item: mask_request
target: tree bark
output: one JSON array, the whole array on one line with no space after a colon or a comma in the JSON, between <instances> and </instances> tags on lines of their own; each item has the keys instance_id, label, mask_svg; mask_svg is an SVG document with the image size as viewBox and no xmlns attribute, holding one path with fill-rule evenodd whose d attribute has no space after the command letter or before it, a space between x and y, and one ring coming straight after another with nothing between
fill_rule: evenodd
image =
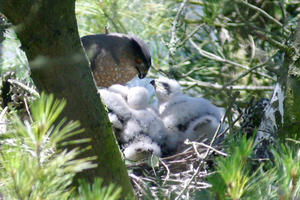
<instances>
[{"instance_id":1,"label":"tree bark","mask_svg":"<svg viewBox=\"0 0 300 200\"><path fill-rule=\"evenodd\" d=\"M285 114L284 117L284 125L282 131L281 131L283 136L285 135L291 137L295 137L295 134L298 134L296 139L300 139L300 20L299 20L294 34L293 41L291 48L291 53L287 59L288 69L286 75L286 89L285 91L286 95L284 107Z\"/></svg>"},{"instance_id":2,"label":"tree bark","mask_svg":"<svg viewBox=\"0 0 300 200\"><path fill-rule=\"evenodd\" d=\"M83 177L91 181L96 177L103 177L105 184L114 183L122 187L123 194L123 198L128 195L133 195L133 190L123 161L113 133L112 128L107 116L107 112L101 101L90 70L88 61L80 42L75 15L75 0L0 0L0 10L15 26L16 33L21 42L21 47L25 52L29 61L31 70L31 76L39 91L43 91L54 94L56 98L63 98L67 100L67 105L64 111L64 115L70 120L79 120L85 131L78 138L91 138L91 148L81 156L97 156L97 161L98 167L93 169L82 172L79 177Z\"/></svg>"},{"instance_id":3,"label":"tree bark","mask_svg":"<svg viewBox=\"0 0 300 200\"><path fill-rule=\"evenodd\" d=\"M280 73L278 76L278 80L276 85L269 105L265 109L263 118L257 132L255 143L256 148L255 151L257 157L261 158L272 157L270 150L267 146L270 145L276 145L276 138L284 139L291 137L296 140L300 140L300 21L298 21L297 27L293 39L290 43L288 50L285 55L283 64L280 69Z\"/></svg>"},{"instance_id":4,"label":"tree bark","mask_svg":"<svg viewBox=\"0 0 300 200\"><path fill-rule=\"evenodd\" d=\"M0 59L2 56L2 49L3 45L2 44L5 38L4 39L5 24L5 20L0 12Z\"/></svg>"}]
</instances>

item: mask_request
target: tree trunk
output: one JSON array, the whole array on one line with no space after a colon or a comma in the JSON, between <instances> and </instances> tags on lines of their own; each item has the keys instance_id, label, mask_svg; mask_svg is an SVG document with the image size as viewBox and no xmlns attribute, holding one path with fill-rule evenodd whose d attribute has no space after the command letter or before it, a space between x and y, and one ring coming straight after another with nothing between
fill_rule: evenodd
<instances>
[{"instance_id":1,"label":"tree trunk","mask_svg":"<svg viewBox=\"0 0 300 200\"><path fill-rule=\"evenodd\" d=\"M269 150L268 145L274 145L275 138L285 139L291 137L296 140L300 140L300 21L299 21L292 41L291 42L287 52L285 52L284 62L280 69L278 77L278 81L276 85L269 105L265 109L263 118L258 130L255 142L256 149L255 150L257 157L261 158L272 157Z\"/></svg>"},{"instance_id":2,"label":"tree trunk","mask_svg":"<svg viewBox=\"0 0 300 200\"><path fill-rule=\"evenodd\" d=\"M284 117L284 125L282 131L281 131L283 136L293 137L297 137L293 139L300 139L300 21L299 19L297 26L293 39L293 43L292 43L290 56L287 60L287 64L289 65L286 75L286 91L285 89L286 97L284 107L285 114Z\"/></svg>"},{"instance_id":3,"label":"tree trunk","mask_svg":"<svg viewBox=\"0 0 300 200\"><path fill-rule=\"evenodd\" d=\"M2 43L4 40L5 23L5 20L1 14L0 12L0 59L2 56L2 45L3 47Z\"/></svg>"},{"instance_id":4,"label":"tree trunk","mask_svg":"<svg viewBox=\"0 0 300 200\"><path fill-rule=\"evenodd\" d=\"M98 93L90 70L88 61L81 45L75 15L75 0L0 0L0 10L15 26L16 33L21 42L22 48L25 52L29 61L31 70L31 76L35 84L39 90L54 94L56 98L63 98L67 100L67 105L64 114L69 120L79 120L85 132L78 137L83 138L91 138L91 149L81 156L97 156L97 168L82 172L78 177L83 177L91 181L96 177L103 177L105 184L114 183L122 187L123 197L129 195L133 195L133 190L123 161L113 133L112 128L107 116L107 112L101 101Z\"/></svg>"}]
</instances>

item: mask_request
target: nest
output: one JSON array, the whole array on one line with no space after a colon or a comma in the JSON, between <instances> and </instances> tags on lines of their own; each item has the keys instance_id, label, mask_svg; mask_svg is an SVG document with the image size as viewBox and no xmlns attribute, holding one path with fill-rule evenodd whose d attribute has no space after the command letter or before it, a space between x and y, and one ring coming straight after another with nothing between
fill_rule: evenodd
<instances>
[{"instance_id":1,"label":"nest","mask_svg":"<svg viewBox=\"0 0 300 200\"><path fill-rule=\"evenodd\" d=\"M226 156L226 154L219 150L220 146L213 147L203 143L193 142L187 142L185 150L179 153L167 157L159 158L152 156L146 161L143 161L135 163L127 164L128 171L133 184L138 195L139 199L145 199L144 196L150 197L153 199L168 199L189 199L195 191L203 190L212 186L206 181L206 177L214 173L212 169L213 163L213 159L216 154Z\"/></svg>"}]
</instances>

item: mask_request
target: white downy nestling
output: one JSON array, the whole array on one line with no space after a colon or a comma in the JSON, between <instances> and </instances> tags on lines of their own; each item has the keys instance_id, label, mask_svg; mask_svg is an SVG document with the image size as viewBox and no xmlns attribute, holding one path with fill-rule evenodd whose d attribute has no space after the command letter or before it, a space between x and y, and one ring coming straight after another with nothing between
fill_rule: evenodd
<instances>
[{"instance_id":1,"label":"white downy nestling","mask_svg":"<svg viewBox=\"0 0 300 200\"><path fill-rule=\"evenodd\" d=\"M116 136L119 140L122 131L123 131L126 124L128 120L130 120L132 116L130 109L125 100L120 94L110 91L106 89L100 89L99 91L101 97L106 105L108 109L108 113L109 119L112 123L115 130Z\"/></svg>"},{"instance_id":2,"label":"white downy nestling","mask_svg":"<svg viewBox=\"0 0 300 200\"><path fill-rule=\"evenodd\" d=\"M163 143L166 136L166 131L163 123L159 117L149 106L149 102L150 96L147 90L143 87L137 87L127 88L126 86L118 85L113 85L106 90L100 90L100 93L106 104L109 110L109 117L112 122L114 127L120 130L118 136L119 143L121 144L125 158L133 160L136 158L145 158L153 153L159 157L161 154L161 150L159 144Z\"/></svg>"},{"instance_id":3,"label":"white downy nestling","mask_svg":"<svg viewBox=\"0 0 300 200\"><path fill-rule=\"evenodd\" d=\"M145 159L152 155L152 154L157 156L160 157L161 155L161 150L159 146L154 142L153 143L152 139L146 136L140 136L126 146L125 147L123 152L125 158L132 161L136 161L140 160Z\"/></svg>"},{"instance_id":4,"label":"white downy nestling","mask_svg":"<svg viewBox=\"0 0 300 200\"><path fill-rule=\"evenodd\" d=\"M182 93L180 85L177 81L165 78L159 78L159 79L151 81L151 83L154 87L158 100L158 106L159 114L167 130L167 145L169 149L173 150L177 148L185 139L195 140L197 139L212 138L221 120L221 109L212 104L209 100L203 98L193 97L183 94Z\"/></svg>"}]
</instances>

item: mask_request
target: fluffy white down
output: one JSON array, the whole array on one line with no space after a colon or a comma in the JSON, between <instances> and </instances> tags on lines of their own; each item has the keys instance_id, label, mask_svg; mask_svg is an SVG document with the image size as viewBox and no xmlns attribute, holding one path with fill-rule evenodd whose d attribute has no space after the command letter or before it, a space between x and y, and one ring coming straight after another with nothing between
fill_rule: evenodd
<instances>
[{"instance_id":1,"label":"fluffy white down","mask_svg":"<svg viewBox=\"0 0 300 200\"><path fill-rule=\"evenodd\" d=\"M129 90L127 86L119 85L121 84L115 84L111 86L108 88L109 91L114 92L121 95L126 101L127 99L128 90Z\"/></svg>"},{"instance_id":2,"label":"fluffy white down","mask_svg":"<svg viewBox=\"0 0 300 200\"><path fill-rule=\"evenodd\" d=\"M153 153L159 157L162 152L174 151L182 144L185 139L195 140L204 139L211 139L219 124L222 116L221 109L212 104L208 99L192 97L182 93L180 85L177 81L165 78L160 78L155 81L154 87L158 100L158 112L149 105L149 100L150 96L148 90L143 87L134 87L130 88L120 85L114 85L107 89L100 90L100 93L109 110L109 117L115 128L121 130L120 134L118 138L124 149L123 153L126 159L132 160L136 161L147 157Z\"/></svg>"},{"instance_id":3,"label":"fluffy white down","mask_svg":"<svg viewBox=\"0 0 300 200\"><path fill-rule=\"evenodd\" d=\"M173 82L176 80L164 79L162 80L163 82L159 79L155 81L155 85L156 93L159 99L159 114L166 128L167 132L167 143L168 148L173 149L181 143L188 138L192 140L203 138L211 138L215 132L221 120L221 116L220 109L214 105L208 100L203 98L198 98L185 95L178 91L178 83L176 84Z\"/></svg>"},{"instance_id":4,"label":"fluffy white down","mask_svg":"<svg viewBox=\"0 0 300 200\"><path fill-rule=\"evenodd\" d=\"M132 118L125 124L124 129L121 133L120 136L120 142L123 143L127 143L132 140L143 132L142 128L139 123L139 122Z\"/></svg>"},{"instance_id":5,"label":"fluffy white down","mask_svg":"<svg viewBox=\"0 0 300 200\"><path fill-rule=\"evenodd\" d=\"M114 92L109 91L105 89L99 89L100 95L107 107L110 113L115 115L116 116L112 117L113 121L112 122L115 127L119 127L120 126L119 122L123 123L131 118L131 114L132 116L130 109L127 104L123 97L121 95ZM124 126L124 125L125 124L121 125ZM113 123L115 122L116 124ZM117 121L116 119L117 117Z\"/></svg>"},{"instance_id":6,"label":"fluffy white down","mask_svg":"<svg viewBox=\"0 0 300 200\"><path fill-rule=\"evenodd\" d=\"M123 152L124 153L124 157L129 160L136 161L148 158L150 156L153 154L159 157L161 156L161 150L159 146L148 137L142 137L133 141L129 144L125 148Z\"/></svg>"},{"instance_id":7,"label":"fluffy white down","mask_svg":"<svg viewBox=\"0 0 300 200\"><path fill-rule=\"evenodd\" d=\"M163 103L169 100L174 96L181 95L182 93L180 84L175 80L169 79L164 77L160 77L160 78L155 80L155 92L160 105L162 103ZM168 84L168 88L164 87Z\"/></svg>"},{"instance_id":8,"label":"fluffy white down","mask_svg":"<svg viewBox=\"0 0 300 200\"><path fill-rule=\"evenodd\" d=\"M146 88L137 86L138 87L135 87L129 88L127 95L127 102L129 106L133 109L146 109L149 105L149 98L150 98L148 90Z\"/></svg>"},{"instance_id":9,"label":"fluffy white down","mask_svg":"<svg viewBox=\"0 0 300 200\"><path fill-rule=\"evenodd\" d=\"M202 117L201 117L190 123L190 124L187 130L186 131L186 138L190 140L202 140L207 138L208 139L212 139L212 138L217 130L218 127L220 123L220 121L217 121L216 117L210 115L206 115Z\"/></svg>"},{"instance_id":10,"label":"fluffy white down","mask_svg":"<svg viewBox=\"0 0 300 200\"><path fill-rule=\"evenodd\" d=\"M112 121L113 126L118 129L123 129L124 127L123 128L124 124L119 120L117 115L112 113L108 113L108 116L111 123Z\"/></svg>"},{"instance_id":11,"label":"fluffy white down","mask_svg":"<svg viewBox=\"0 0 300 200\"><path fill-rule=\"evenodd\" d=\"M144 136L148 136L155 142L161 144L165 141L166 135L166 131L163 122L153 108L149 107L149 94L147 90L143 87L133 87L127 90L128 94L121 96L120 92L113 92L109 90L101 89L100 93L109 110L109 118L115 128L117 128L121 131L118 135L118 139L121 144L125 145L130 142L142 135ZM109 88L112 89L121 89L125 86L114 85ZM126 102L124 96L128 97Z\"/></svg>"},{"instance_id":12,"label":"fluffy white down","mask_svg":"<svg viewBox=\"0 0 300 200\"><path fill-rule=\"evenodd\" d=\"M131 123L129 127L124 130L124 138L128 138L130 132L135 132L129 136L141 134L151 137L151 139L160 144L163 143L166 136L166 131L163 123L159 116L149 104L149 98L150 98L148 90L146 88L137 86L139 87L133 87L128 90L127 101L128 104L132 113L132 119L135 123ZM141 132L136 133L138 129Z\"/></svg>"},{"instance_id":13,"label":"fluffy white down","mask_svg":"<svg viewBox=\"0 0 300 200\"><path fill-rule=\"evenodd\" d=\"M132 110L132 114L135 119L138 123L141 129L141 134L147 135L147 136L151 137L151 139L159 144L160 144L164 143L166 136L166 130L164 124L161 119L152 109L148 108L147 109L141 110Z\"/></svg>"}]
</instances>

